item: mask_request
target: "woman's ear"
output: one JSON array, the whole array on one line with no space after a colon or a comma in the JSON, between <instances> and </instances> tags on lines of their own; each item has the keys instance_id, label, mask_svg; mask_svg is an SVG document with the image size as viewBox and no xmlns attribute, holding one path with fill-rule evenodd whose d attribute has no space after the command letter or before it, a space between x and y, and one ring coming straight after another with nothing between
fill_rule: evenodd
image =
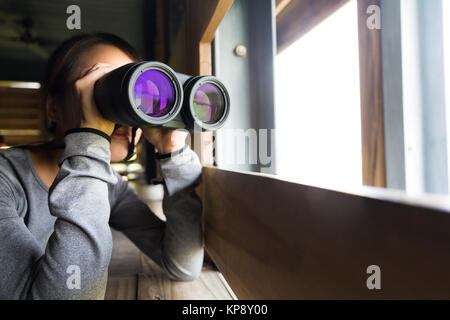
<instances>
[{"instance_id":1,"label":"woman's ear","mask_svg":"<svg viewBox=\"0 0 450 320\"><path fill-rule=\"evenodd\" d=\"M137 145L142 139L142 129L138 128L136 132L135 141L135 145Z\"/></svg>"},{"instance_id":2,"label":"woman's ear","mask_svg":"<svg viewBox=\"0 0 450 320\"><path fill-rule=\"evenodd\" d=\"M46 97L45 106L47 117L49 120L49 122L57 122L57 114L55 106L54 99L50 96Z\"/></svg>"}]
</instances>

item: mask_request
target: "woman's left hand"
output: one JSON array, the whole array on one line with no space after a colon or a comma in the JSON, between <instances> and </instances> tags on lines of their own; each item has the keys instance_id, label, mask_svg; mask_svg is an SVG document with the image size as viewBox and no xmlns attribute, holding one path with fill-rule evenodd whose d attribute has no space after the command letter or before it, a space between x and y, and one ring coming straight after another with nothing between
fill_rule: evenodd
<instances>
[{"instance_id":1,"label":"woman's left hand","mask_svg":"<svg viewBox=\"0 0 450 320\"><path fill-rule=\"evenodd\" d=\"M159 154L168 154L174 152L183 148L186 143L186 139L188 132L184 130L176 130L164 128L159 128L156 127L152 128L148 128L142 129L144 135L148 141L150 143L154 146Z\"/></svg>"}]
</instances>

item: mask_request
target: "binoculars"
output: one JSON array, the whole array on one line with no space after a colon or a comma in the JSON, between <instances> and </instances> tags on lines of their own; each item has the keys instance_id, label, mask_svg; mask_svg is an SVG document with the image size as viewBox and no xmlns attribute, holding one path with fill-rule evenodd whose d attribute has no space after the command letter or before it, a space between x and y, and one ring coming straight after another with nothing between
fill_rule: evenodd
<instances>
[{"instance_id":1,"label":"binoculars","mask_svg":"<svg viewBox=\"0 0 450 320\"><path fill-rule=\"evenodd\" d=\"M228 116L230 107L230 99L226 87L214 76L190 76L174 72L169 66L159 62L133 62L125 65L108 73L97 81L94 88L94 98L99 111L105 118L118 124L133 127L162 127L174 129L184 129L193 130L196 124L203 130L213 131L223 126Z\"/></svg>"}]
</instances>

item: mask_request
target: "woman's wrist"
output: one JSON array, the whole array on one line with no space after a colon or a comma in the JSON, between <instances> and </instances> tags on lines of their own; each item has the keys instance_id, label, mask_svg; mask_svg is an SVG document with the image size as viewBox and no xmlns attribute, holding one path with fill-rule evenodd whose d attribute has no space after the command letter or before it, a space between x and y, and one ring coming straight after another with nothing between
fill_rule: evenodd
<instances>
[{"instance_id":1,"label":"woman's wrist","mask_svg":"<svg viewBox=\"0 0 450 320\"><path fill-rule=\"evenodd\" d=\"M183 142L181 142L170 144L155 146L155 150L158 154L163 155L169 154L177 152L181 150L185 147L186 144L184 140Z\"/></svg>"},{"instance_id":2,"label":"woman's wrist","mask_svg":"<svg viewBox=\"0 0 450 320\"><path fill-rule=\"evenodd\" d=\"M159 160L167 159L173 157L182 153L188 148L188 145L186 143L184 146L178 149L171 152L165 153L161 153L157 152L155 155L155 158Z\"/></svg>"}]
</instances>

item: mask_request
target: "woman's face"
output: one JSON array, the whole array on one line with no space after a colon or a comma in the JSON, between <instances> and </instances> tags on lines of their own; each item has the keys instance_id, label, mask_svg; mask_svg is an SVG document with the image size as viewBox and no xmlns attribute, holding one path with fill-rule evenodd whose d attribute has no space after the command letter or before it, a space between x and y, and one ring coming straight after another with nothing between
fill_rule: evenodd
<instances>
[{"instance_id":1,"label":"woman's face","mask_svg":"<svg viewBox=\"0 0 450 320\"><path fill-rule=\"evenodd\" d=\"M115 46L100 44L102 45L97 45L84 53L80 58L80 71L88 69L97 63L105 63L115 65L118 67L134 61L129 56ZM128 152L129 144L132 138L132 128L127 126L123 126L116 130L111 137L111 162L117 162L122 160L127 156ZM142 129L138 129L136 133L135 144L139 141L142 133Z\"/></svg>"}]
</instances>

